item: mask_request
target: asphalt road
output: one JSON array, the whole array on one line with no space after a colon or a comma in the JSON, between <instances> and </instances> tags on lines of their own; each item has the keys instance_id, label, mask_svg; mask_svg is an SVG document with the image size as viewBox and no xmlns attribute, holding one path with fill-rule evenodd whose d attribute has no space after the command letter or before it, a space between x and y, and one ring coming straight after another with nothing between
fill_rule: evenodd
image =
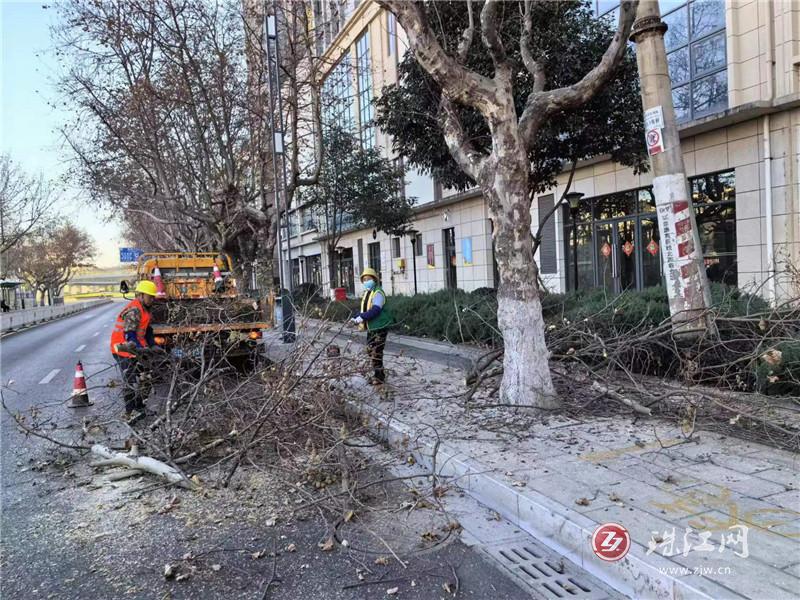
<instances>
[{"instance_id":1,"label":"asphalt road","mask_svg":"<svg viewBox=\"0 0 800 600\"><path fill-rule=\"evenodd\" d=\"M467 547L455 535L425 552L411 551L403 555L404 564L376 565L371 554L339 546L332 552L321 551L318 544L328 525L318 517L280 519L276 527L265 523L269 514L280 514L290 502L272 474L262 474L258 486L245 481L236 490L209 490L205 496L185 491L173 509L172 490L138 493L150 481L126 482L93 489L89 458L20 433L8 411L1 414L2 492L0 579L3 598L76 598L87 599L144 598L315 598L384 598L395 587L399 598L428 599L452 597L442 586L458 584L458 598L518 599L531 596L475 547ZM0 372L4 402L12 414L42 405L49 420L78 427L85 414L121 415L123 408L118 389L107 385L119 377L108 349L109 334L122 303L114 303L0 338ZM72 390L75 363L82 360L94 406L72 410L65 406ZM393 518L371 521L364 517L370 533L394 545ZM186 579L164 578L164 565L175 565L177 573L187 573ZM396 515L396 506L376 507L376 514ZM382 496L395 504L402 491L395 491ZM410 535L417 541L427 525L421 522L422 529ZM266 584L273 578L275 582L265 594ZM26 419L42 418L27 412Z\"/></svg>"}]
</instances>

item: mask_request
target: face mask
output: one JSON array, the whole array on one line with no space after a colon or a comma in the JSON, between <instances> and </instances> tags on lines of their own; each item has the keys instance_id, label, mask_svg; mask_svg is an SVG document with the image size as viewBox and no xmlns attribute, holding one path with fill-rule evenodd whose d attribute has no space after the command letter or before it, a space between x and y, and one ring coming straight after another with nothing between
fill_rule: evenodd
<instances>
[{"instance_id":1,"label":"face mask","mask_svg":"<svg viewBox=\"0 0 800 600\"><path fill-rule=\"evenodd\" d=\"M376 283L374 280L370 279L363 283L363 287L367 290L371 290L375 287Z\"/></svg>"}]
</instances>

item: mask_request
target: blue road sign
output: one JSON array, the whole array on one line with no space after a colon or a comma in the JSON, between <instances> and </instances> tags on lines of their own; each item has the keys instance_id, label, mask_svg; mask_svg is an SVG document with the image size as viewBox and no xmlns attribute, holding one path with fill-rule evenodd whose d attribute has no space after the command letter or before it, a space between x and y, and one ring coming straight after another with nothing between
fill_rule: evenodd
<instances>
[{"instance_id":1,"label":"blue road sign","mask_svg":"<svg viewBox=\"0 0 800 600\"><path fill-rule=\"evenodd\" d=\"M136 248L120 248L119 250L121 263L132 263L137 262L139 256L143 254L143 250Z\"/></svg>"}]
</instances>

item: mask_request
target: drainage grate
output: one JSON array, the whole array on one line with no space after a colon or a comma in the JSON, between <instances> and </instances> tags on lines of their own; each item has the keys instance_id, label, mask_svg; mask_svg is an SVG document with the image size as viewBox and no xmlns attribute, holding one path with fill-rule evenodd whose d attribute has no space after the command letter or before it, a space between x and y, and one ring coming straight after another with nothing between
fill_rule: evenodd
<instances>
[{"instance_id":1,"label":"drainage grate","mask_svg":"<svg viewBox=\"0 0 800 600\"><path fill-rule=\"evenodd\" d=\"M580 571L575 565L529 539L529 540L485 546L484 550L542 598L549 600L603 600L618 596L598 582L593 581L594 577Z\"/></svg>"}]
</instances>

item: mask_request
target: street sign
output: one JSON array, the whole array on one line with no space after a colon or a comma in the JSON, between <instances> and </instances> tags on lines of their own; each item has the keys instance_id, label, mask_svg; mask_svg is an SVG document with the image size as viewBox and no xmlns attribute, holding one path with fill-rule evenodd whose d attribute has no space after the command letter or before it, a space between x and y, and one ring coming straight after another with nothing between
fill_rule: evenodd
<instances>
[{"instance_id":1,"label":"street sign","mask_svg":"<svg viewBox=\"0 0 800 600\"><path fill-rule=\"evenodd\" d=\"M662 106L658 105L649 109L644 112L644 127L646 131L654 129L664 129L664 123Z\"/></svg>"},{"instance_id":2,"label":"street sign","mask_svg":"<svg viewBox=\"0 0 800 600\"><path fill-rule=\"evenodd\" d=\"M650 156L663 152L664 148L662 134L660 128L647 130L646 137L648 152Z\"/></svg>"},{"instance_id":3,"label":"street sign","mask_svg":"<svg viewBox=\"0 0 800 600\"><path fill-rule=\"evenodd\" d=\"M134 263L138 261L139 256L143 254L143 250L136 248L119 248L120 263Z\"/></svg>"}]
</instances>

